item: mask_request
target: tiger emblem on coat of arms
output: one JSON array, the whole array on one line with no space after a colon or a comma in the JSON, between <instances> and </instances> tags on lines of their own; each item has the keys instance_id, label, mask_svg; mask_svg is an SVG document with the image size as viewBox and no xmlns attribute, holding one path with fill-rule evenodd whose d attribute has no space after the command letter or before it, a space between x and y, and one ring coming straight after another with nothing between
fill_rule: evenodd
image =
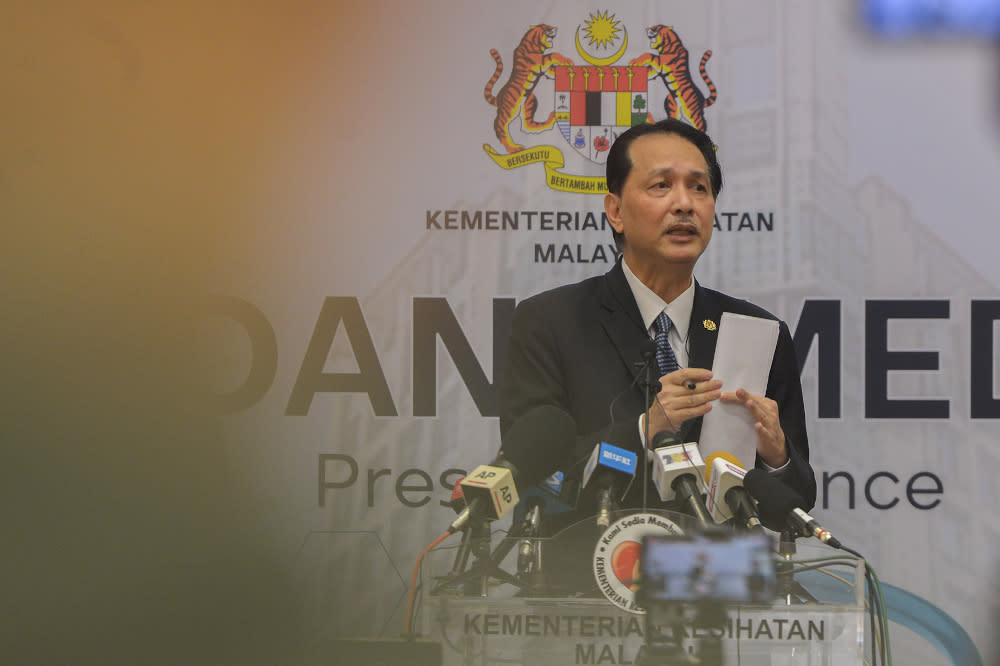
<instances>
[{"instance_id":1,"label":"tiger emblem on coat of arms","mask_svg":"<svg viewBox=\"0 0 1000 666\"><path fill-rule=\"evenodd\" d=\"M631 61L631 65L643 65L648 67L651 79L657 77L662 78L668 93L664 101L664 109L668 117L687 121L701 131L707 131L704 110L716 101L718 91L706 72L706 65L712 54L712 50L705 50L699 64L699 73L709 89L709 96L706 98L693 82L689 68L689 53L672 27L661 25L654 25L647 30L651 48L656 53L646 53Z\"/></svg>"},{"instance_id":2,"label":"tiger emblem on coat of arms","mask_svg":"<svg viewBox=\"0 0 1000 666\"><path fill-rule=\"evenodd\" d=\"M484 95L487 102L497 107L494 128L497 137L508 153L520 152L524 147L513 141L509 131L510 124L520 111L524 131L537 132L551 129L555 122L555 111L551 112L546 120L539 122L534 117L538 107L538 101L533 91L540 80L548 74L553 65L572 65L573 61L558 53L546 53L552 47L557 28L542 23L529 28L515 49L511 74L496 96L491 94L504 69L502 58L496 49L490 49L490 53L496 63L495 72L485 86Z\"/></svg>"}]
</instances>

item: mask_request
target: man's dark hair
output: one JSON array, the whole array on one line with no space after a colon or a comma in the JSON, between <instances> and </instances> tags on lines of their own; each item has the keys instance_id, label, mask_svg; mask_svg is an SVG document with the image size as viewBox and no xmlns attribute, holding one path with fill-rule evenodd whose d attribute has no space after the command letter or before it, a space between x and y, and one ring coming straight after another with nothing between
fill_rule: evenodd
<instances>
[{"instance_id":1,"label":"man's dark hair","mask_svg":"<svg viewBox=\"0 0 1000 666\"><path fill-rule=\"evenodd\" d=\"M609 192L621 196L624 185L633 165L629 156L629 148L636 139L644 135L660 133L665 134L675 134L686 139L699 149L707 164L713 198L717 198L722 189L722 173L713 142L707 134L680 120L669 118L653 124L642 124L631 127L615 140L609 151L606 167L606 179ZM619 251L623 246L623 239L619 233L612 231Z\"/></svg>"}]
</instances>

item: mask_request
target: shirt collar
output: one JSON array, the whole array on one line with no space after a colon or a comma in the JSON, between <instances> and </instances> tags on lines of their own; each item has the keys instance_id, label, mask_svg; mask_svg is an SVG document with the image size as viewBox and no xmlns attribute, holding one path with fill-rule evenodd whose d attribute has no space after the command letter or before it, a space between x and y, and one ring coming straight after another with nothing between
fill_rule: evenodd
<instances>
[{"instance_id":1,"label":"shirt collar","mask_svg":"<svg viewBox=\"0 0 1000 666\"><path fill-rule=\"evenodd\" d=\"M623 258L622 267L627 282L633 294L640 312L645 328L649 330L661 312L666 311L671 320L674 329L681 340L687 339L694 298L694 279L688 288L668 304L636 277Z\"/></svg>"}]
</instances>

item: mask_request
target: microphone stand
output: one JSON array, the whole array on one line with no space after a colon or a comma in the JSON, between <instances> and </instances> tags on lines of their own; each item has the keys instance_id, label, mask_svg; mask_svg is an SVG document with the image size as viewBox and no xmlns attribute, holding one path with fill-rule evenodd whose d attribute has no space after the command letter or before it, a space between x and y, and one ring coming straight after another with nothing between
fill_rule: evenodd
<instances>
[{"instance_id":1,"label":"microphone stand","mask_svg":"<svg viewBox=\"0 0 1000 666\"><path fill-rule=\"evenodd\" d=\"M479 588L479 596L484 598L488 596L488 583L490 571L484 565L488 563L492 564L490 558L490 530L488 521L483 520L473 523L472 529L478 534L473 535L476 541L475 546L476 561L472 568L473 572L480 571L478 586ZM475 596L474 590L470 587L466 592L466 596Z\"/></svg>"},{"instance_id":2,"label":"microphone stand","mask_svg":"<svg viewBox=\"0 0 1000 666\"><path fill-rule=\"evenodd\" d=\"M779 552L779 558L776 564L776 585L778 596L783 599L786 605L809 603L817 603L817 599L811 594L798 582L793 579L793 565L792 560L796 553L795 540L798 536L792 529L785 529L780 533Z\"/></svg>"},{"instance_id":3,"label":"microphone stand","mask_svg":"<svg viewBox=\"0 0 1000 666\"><path fill-rule=\"evenodd\" d=\"M647 513L648 501L647 495L649 470L648 457L648 448L651 442L650 421L649 412L652 406L652 402L655 398L652 387L659 384L658 380L653 374L653 363L655 359L655 353L651 351L644 354L645 362L644 366L645 378L643 383L644 391L644 404L646 408L646 413L644 421L644 437L645 443L640 462L642 466L642 511Z\"/></svg>"},{"instance_id":4,"label":"microphone stand","mask_svg":"<svg viewBox=\"0 0 1000 666\"><path fill-rule=\"evenodd\" d=\"M456 554L451 571L448 577L451 578L456 577L462 573L466 569L472 546L472 532L467 528L462 530L462 536L460 545L456 552Z\"/></svg>"},{"instance_id":5,"label":"microphone stand","mask_svg":"<svg viewBox=\"0 0 1000 666\"><path fill-rule=\"evenodd\" d=\"M540 596L545 587L545 580L542 569L542 543L538 540L542 513L542 504L535 504L527 513L525 520L528 525L524 532L519 548L517 567L517 577L521 584L521 592L527 596Z\"/></svg>"},{"instance_id":6,"label":"microphone stand","mask_svg":"<svg viewBox=\"0 0 1000 666\"><path fill-rule=\"evenodd\" d=\"M778 596L783 599L786 605L793 604L792 587L793 578L791 560L796 552L795 541L796 535L787 529L780 532L779 551L779 558L776 564L776 584Z\"/></svg>"},{"instance_id":7,"label":"microphone stand","mask_svg":"<svg viewBox=\"0 0 1000 666\"><path fill-rule=\"evenodd\" d=\"M462 589L464 596L488 597L488 583L491 577L503 582L518 585L517 579L499 567L499 562L494 562L490 550L490 538L491 534L489 520L475 519L469 522L464 534L462 548L465 548L467 536L469 545L464 556L466 560L471 549L476 559L469 569L464 571L464 560L461 567L455 567L449 575L435 585L431 593L435 594L445 587L475 582L475 584L464 585Z\"/></svg>"}]
</instances>

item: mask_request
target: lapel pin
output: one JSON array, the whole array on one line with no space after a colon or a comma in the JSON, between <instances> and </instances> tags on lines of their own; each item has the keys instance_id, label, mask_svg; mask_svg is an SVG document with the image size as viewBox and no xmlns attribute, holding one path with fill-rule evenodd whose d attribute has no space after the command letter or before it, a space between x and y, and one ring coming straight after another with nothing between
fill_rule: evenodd
<instances>
[{"instance_id":1,"label":"lapel pin","mask_svg":"<svg viewBox=\"0 0 1000 666\"><path fill-rule=\"evenodd\" d=\"M704 328L709 331L713 331L717 330L717 324L713 321L709 319L704 319L703 324Z\"/></svg>"}]
</instances>

